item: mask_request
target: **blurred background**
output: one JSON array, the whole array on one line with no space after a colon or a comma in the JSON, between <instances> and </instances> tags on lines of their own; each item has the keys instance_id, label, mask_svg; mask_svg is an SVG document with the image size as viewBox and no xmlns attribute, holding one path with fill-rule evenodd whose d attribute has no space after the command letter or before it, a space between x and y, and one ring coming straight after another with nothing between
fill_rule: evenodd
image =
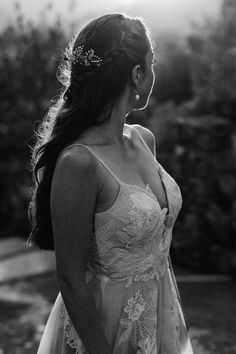
<instances>
[{"instance_id":1,"label":"blurred background","mask_svg":"<svg viewBox=\"0 0 236 354\"><path fill-rule=\"evenodd\" d=\"M183 205L174 229L171 255L195 351L200 354L214 353L219 354L236 353L236 302L236 177L236 0L230 0L135 0L53 1L43 0L39 2L24 0L17 2L0 0L0 160L0 354L36 353L38 344L49 313L59 290L54 275L55 261L52 252L41 252L35 249L28 250L24 243L29 235L30 227L27 214L32 178L30 159L30 147L34 145L33 135L51 101L59 92L60 86L56 79L56 70L58 63L55 59L58 49L64 49L73 33L89 20L105 13L120 11L143 17L152 32L152 36L156 44L156 81L149 105L145 110L133 112L127 119L130 124L138 123L152 130L156 137L157 159L179 184L183 198Z\"/></svg>"}]
</instances>

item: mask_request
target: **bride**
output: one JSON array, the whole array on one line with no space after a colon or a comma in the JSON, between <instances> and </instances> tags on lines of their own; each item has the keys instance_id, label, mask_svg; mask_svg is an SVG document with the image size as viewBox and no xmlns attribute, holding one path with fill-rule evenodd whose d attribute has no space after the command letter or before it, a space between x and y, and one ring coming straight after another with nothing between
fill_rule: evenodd
<instances>
[{"instance_id":1,"label":"bride","mask_svg":"<svg viewBox=\"0 0 236 354\"><path fill-rule=\"evenodd\" d=\"M131 111L146 108L155 81L153 44L150 33L141 18L132 18L122 14L116 13L102 16L91 21L74 37L66 49L59 67L59 78L64 87L56 103L51 106L37 133L37 139L32 156L33 175L35 183L29 208L29 213L32 229L27 243L36 245L41 249L56 252L56 277L60 290L46 324L38 349L38 354L67 354L71 353L110 354L193 354L192 348L169 255L173 228L182 204L182 198L179 186L158 161L156 155L154 134L148 129L136 124L126 124L126 118Z\"/></svg>"}]
</instances>

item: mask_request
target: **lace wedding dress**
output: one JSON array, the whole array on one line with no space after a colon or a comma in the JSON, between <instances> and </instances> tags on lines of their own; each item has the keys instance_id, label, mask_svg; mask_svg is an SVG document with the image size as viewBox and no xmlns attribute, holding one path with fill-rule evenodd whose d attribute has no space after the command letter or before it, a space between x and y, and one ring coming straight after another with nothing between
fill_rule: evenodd
<instances>
[{"instance_id":1,"label":"lace wedding dress","mask_svg":"<svg viewBox=\"0 0 236 354\"><path fill-rule=\"evenodd\" d=\"M182 205L182 199L179 187L174 180L156 160L156 166L161 178L165 190L169 208L162 208L148 184L145 189L136 185L121 182L91 149L82 144L75 144L88 148L118 182L120 186L118 195L112 206L106 211L95 213L94 218L94 233L89 261L87 267L86 280L93 292L94 299L105 335L114 354L194 354L184 317L177 287L169 256L169 252L172 236L172 230ZM60 292L59 292L46 324L40 343L37 354L81 354L88 353L79 336L75 330L68 314Z\"/></svg>"}]
</instances>

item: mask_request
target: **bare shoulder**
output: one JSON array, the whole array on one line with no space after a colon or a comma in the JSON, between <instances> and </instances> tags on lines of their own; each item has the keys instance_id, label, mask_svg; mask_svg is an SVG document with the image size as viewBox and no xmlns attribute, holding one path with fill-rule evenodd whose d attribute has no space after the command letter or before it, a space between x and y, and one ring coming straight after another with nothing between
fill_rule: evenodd
<instances>
[{"instance_id":1,"label":"bare shoulder","mask_svg":"<svg viewBox=\"0 0 236 354\"><path fill-rule=\"evenodd\" d=\"M59 155L57 161L54 174L59 173L65 173L73 178L73 174L78 180L78 177L89 176L93 176L97 169L97 165L96 162L91 154L84 146L72 146L68 149L64 149Z\"/></svg>"},{"instance_id":2,"label":"bare shoulder","mask_svg":"<svg viewBox=\"0 0 236 354\"><path fill-rule=\"evenodd\" d=\"M61 198L57 196L63 196L67 193L67 198L78 196L82 197L81 193L82 189L85 193L86 189L91 196L92 197L91 193L97 193L98 189L97 168L96 162L91 155L87 149L82 146L73 146L68 149L63 150L58 157L54 171L53 175L51 191L51 202L52 214L55 210L58 214L58 205L57 201Z\"/></svg>"},{"instance_id":3,"label":"bare shoulder","mask_svg":"<svg viewBox=\"0 0 236 354\"><path fill-rule=\"evenodd\" d=\"M153 132L149 129L139 124L133 124L132 126L138 134L142 137L146 144L152 152L155 157L156 155L156 145L155 136Z\"/></svg>"},{"instance_id":4,"label":"bare shoulder","mask_svg":"<svg viewBox=\"0 0 236 354\"><path fill-rule=\"evenodd\" d=\"M95 168L96 166L90 152L83 146L74 145L62 150L58 157L56 167L59 168L65 167L69 167L69 169L79 169L82 173L86 173Z\"/></svg>"}]
</instances>

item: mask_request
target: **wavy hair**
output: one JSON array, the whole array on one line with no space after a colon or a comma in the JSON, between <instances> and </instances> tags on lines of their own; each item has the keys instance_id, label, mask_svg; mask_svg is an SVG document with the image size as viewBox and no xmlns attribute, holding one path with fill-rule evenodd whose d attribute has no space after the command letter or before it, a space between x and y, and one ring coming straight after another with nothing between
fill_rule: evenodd
<instances>
[{"instance_id":1,"label":"wavy hair","mask_svg":"<svg viewBox=\"0 0 236 354\"><path fill-rule=\"evenodd\" d=\"M50 208L50 192L53 173L59 153L67 146L76 139L89 127L99 126L109 119L114 104L120 97L131 80L132 68L138 63L145 72L145 57L152 43L149 30L140 17L132 18L121 13L108 14L95 19L85 25L77 35L72 38L59 65L56 78L62 83L62 88L56 102L50 106L40 125L35 133L36 141L31 154L31 162L33 178L33 186L31 190L31 198L28 208L28 217L31 225L31 229L26 245L30 246L34 245L45 250L54 250L54 242ZM72 53L77 46L84 46L85 50L93 48L95 53L103 60L102 68L91 72L90 68L82 70L78 63L67 60L66 53ZM43 172L39 181L38 175L42 167Z\"/></svg>"}]
</instances>

